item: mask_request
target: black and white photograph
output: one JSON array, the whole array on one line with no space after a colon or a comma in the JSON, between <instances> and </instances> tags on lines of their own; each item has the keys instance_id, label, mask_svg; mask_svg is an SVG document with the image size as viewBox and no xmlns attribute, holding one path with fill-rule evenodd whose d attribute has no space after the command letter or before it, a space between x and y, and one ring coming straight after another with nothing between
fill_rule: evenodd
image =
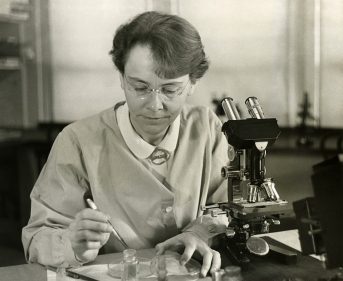
<instances>
[{"instance_id":1,"label":"black and white photograph","mask_svg":"<svg viewBox=\"0 0 343 281\"><path fill-rule=\"evenodd\" d=\"M71 281L75 280L112 281L177 281L181 280L230 281L343 281L343 0L0 0L0 281Z\"/></svg>"}]
</instances>

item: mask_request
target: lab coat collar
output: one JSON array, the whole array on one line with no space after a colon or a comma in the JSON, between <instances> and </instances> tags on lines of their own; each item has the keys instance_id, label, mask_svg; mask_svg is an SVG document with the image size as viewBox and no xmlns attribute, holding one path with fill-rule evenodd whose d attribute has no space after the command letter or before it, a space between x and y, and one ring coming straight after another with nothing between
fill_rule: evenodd
<instances>
[{"instance_id":1,"label":"lab coat collar","mask_svg":"<svg viewBox=\"0 0 343 281\"><path fill-rule=\"evenodd\" d=\"M125 104L117 108L117 119L119 128L124 139L127 145L132 152L137 158L144 159L148 158L152 154L156 147L164 149L171 153L175 150L177 143L179 135L180 123L180 116L178 116L170 126L167 133L159 145L157 146L152 145L147 142L137 134L132 125L129 118L129 110L127 104Z\"/></svg>"}]
</instances>

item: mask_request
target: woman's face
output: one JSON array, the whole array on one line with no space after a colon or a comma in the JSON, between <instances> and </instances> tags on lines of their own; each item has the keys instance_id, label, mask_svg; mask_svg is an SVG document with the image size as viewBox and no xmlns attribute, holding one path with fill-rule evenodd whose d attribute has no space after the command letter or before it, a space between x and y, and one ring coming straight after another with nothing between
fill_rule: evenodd
<instances>
[{"instance_id":1,"label":"woman's face","mask_svg":"<svg viewBox=\"0 0 343 281\"><path fill-rule=\"evenodd\" d=\"M154 145L158 145L163 138L169 126L177 117L186 101L187 96L193 91L193 86L189 79L189 75L187 75L172 79L163 79L158 77L155 73L155 64L150 50L148 46L136 45L130 52L125 67L125 74L121 76L121 85L124 90L130 114L130 120L137 133L147 142ZM180 94L170 98L162 93L171 93L175 92ZM142 94L146 89L148 94ZM151 88L156 90L150 92Z\"/></svg>"}]
</instances>

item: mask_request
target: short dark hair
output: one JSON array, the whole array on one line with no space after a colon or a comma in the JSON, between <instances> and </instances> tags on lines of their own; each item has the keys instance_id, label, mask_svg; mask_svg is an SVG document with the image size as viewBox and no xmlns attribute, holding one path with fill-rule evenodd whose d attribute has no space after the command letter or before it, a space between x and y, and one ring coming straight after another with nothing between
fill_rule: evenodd
<instances>
[{"instance_id":1,"label":"short dark hair","mask_svg":"<svg viewBox=\"0 0 343 281\"><path fill-rule=\"evenodd\" d=\"M188 74L192 83L203 76L208 69L209 63L206 57L199 33L189 22L179 16L150 11L138 15L126 24L122 25L118 28L114 37L112 49L110 52L112 60L119 71L123 74L125 71L125 66L128 55L132 48L136 45L144 45L149 46L156 62L156 74L160 77L169 79L179 77Z\"/></svg>"}]
</instances>

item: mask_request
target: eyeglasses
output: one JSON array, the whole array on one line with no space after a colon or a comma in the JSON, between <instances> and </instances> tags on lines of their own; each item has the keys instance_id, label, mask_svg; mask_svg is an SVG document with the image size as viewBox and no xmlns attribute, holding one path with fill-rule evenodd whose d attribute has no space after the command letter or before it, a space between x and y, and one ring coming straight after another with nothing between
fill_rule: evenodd
<instances>
[{"instance_id":1,"label":"eyeglasses","mask_svg":"<svg viewBox=\"0 0 343 281\"><path fill-rule=\"evenodd\" d=\"M166 85L156 89L151 88L146 84L138 81L134 84L127 79L126 75L124 75L124 78L128 87L127 88L128 91L134 92L137 97L143 99L147 97L152 93L154 92L161 95L162 96L164 100L172 100L178 96L180 96L184 91L188 85L190 80L188 80L185 86L181 87L179 87L175 85Z\"/></svg>"}]
</instances>

